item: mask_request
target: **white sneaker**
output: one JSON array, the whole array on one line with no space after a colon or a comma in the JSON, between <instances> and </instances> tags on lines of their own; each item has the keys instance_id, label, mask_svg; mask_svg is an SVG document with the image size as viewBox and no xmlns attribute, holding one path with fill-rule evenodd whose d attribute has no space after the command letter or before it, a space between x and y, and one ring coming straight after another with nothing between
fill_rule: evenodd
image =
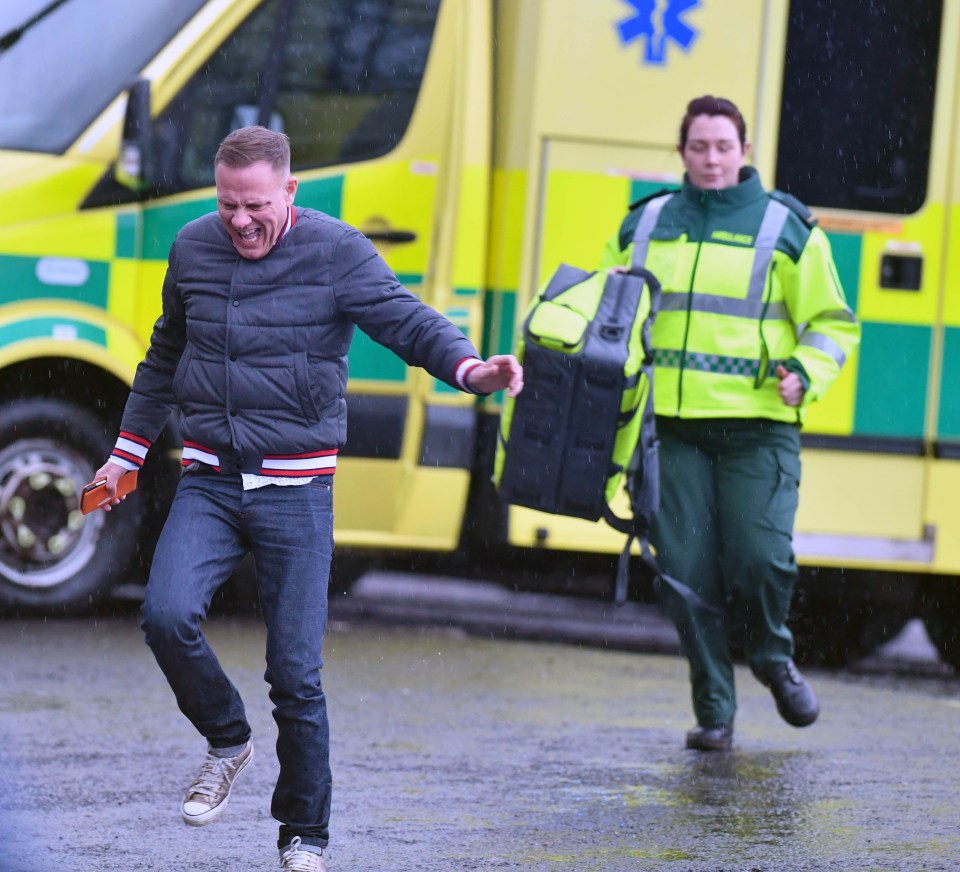
<instances>
[{"instance_id":1,"label":"white sneaker","mask_svg":"<svg viewBox=\"0 0 960 872\"><path fill-rule=\"evenodd\" d=\"M280 857L280 866L283 872L329 872L325 857L320 854L300 849L301 841L300 837L294 837L290 844Z\"/></svg>"},{"instance_id":2,"label":"white sneaker","mask_svg":"<svg viewBox=\"0 0 960 872\"><path fill-rule=\"evenodd\" d=\"M217 757L208 750L206 757L197 776L186 792L182 805L182 817L185 823L192 826L202 826L212 823L220 817L228 805L231 789L236 778L253 758L253 746L252 738L238 755L231 757Z\"/></svg>"}]
</instances>

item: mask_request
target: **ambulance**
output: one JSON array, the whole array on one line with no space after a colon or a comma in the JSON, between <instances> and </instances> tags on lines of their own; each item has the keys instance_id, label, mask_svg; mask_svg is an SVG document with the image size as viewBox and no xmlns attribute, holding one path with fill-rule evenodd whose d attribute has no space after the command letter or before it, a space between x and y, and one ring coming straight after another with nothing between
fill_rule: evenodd
<instances>
[{"instance_id":1,"label":"ambulance","mask_svg":"<svg viewBox=\"0 0 960 872\"><path fill-rule=\"evenodd\" d=\"M733 99L747 116L752 160L766 185L790 192L809 206L829 236L848 300L863 326L863 343L828 396L810 410L803 432L803 477L795 543L810 601L828 604L832 642L855 654L920 614L945 659L960 666L960 235L959 0L830 4L810 0L149 0L7 0L0 8L0 602L7 611L83 609L135 575L148 556L178 477L180 443L174 419L154 447L135 496L109 515L78 513L79 490L108 455L129 388L160 308L160 288L170 244L182 224L215 208L212 159L221 137L238 126L257 122L290 134L298 203L344 219L371 238L403 283L457 324L485 354L510 351L525 303L561 262L592 269L631 203L681 181L677 127L688 99L710 92ZM489 481L500 397L477 400L440 384L358 333L350 354L349 438L336 479L336 533L339 549L354 554L433 552L467 555L616 553L623 539L601 525L500 505Z\"/></svg>"}]
</instances>

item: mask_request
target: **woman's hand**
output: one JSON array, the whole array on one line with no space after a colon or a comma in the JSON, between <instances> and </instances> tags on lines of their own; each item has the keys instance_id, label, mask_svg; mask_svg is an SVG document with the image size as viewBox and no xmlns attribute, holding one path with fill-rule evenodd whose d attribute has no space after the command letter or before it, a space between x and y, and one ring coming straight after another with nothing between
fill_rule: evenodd
<instances>
[{"instance_id":1,"label":"woman's hand","mask_svg":"<svg viewBox=\"0 0 960 872\"><path fill-rule=\"evenodd\" d=\"M793 407L799 407L803 400L805 392L802 381L798 375L789 371L782 365L777 365L776 374L780 381L778 387L778 391L781 398L786 405Z\"/></svg>"}]
</instances>

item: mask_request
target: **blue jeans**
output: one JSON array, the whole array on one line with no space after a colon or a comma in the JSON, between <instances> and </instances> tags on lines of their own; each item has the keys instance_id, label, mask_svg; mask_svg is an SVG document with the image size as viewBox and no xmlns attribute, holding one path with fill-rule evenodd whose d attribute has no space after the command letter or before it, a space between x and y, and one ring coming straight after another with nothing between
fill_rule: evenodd
<instances>
[{"instance_id":1,"label":"blue jeans","mask_svg":"<svg viewBox=\"0 0 960 872\"><path fill-rule=\"evenodd\" d=\"M215 594L248 551L254 553L260 602L267 630L266 673L278 734L276 746L280 769L271 807L273 816L281 823L278 847L283 848L297 835L305 845L326 846L331 802L328 717L321 683L322 643L327 621L327 590L333 543L333 497L331 476L321 476L302 486L268 486L244 492L239 474L222 475L201 467L201 471L188 471L181 480L153 560L142 611L145 637L183 712L213 748L228 748L246 743L251 732L240 695L226 675L200 629Z\"/></svg>"}]
</instances>

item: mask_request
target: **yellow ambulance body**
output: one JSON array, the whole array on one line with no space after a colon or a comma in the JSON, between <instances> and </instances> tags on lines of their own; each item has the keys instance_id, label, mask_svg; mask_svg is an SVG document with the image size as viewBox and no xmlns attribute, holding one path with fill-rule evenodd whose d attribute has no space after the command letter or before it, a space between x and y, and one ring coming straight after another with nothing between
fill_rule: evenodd
<instances>
[{"instance_id":1,"label":"yellow ambulance body","mask_svg":"<svg viewBox=\"0 0 960 872\"><path fill-rule=\"evenodd\" d=\"M825 400L812 410L804 431L804 473L795 544L800 561L865 607L844 610L853 635L875 630L880 594L902 601L901 623L925 591L931 634L948 657L957 658L960 556L960 393L952 385L960 373L960 171L957 113L960 0L872 3L869 10L801 0L213 0L9 0L0 12L0 602L14 608L82 607L128 577L140 549L143 563L175 485L179 441L172 423L151 458L136 503L106 517L77 514L77 490L106 457L137 364L148 345L169 245L182 223L215 207L211 157L230 128L259 122L290 134L300 203L340 217L368 234L406 285L456 322L486 354L512 349L519 311L561 261L592 269L631 202L681 181L676 132L687 100L708 92L732 98L747 116L753 161L766 185L791 191L812 209L830 237L849 301L863 325L863 344ZM478 402L431 380L359 334L350 355L349 437L336 488L336 530L339 547L384 552L520 549L615 553L623 538L600 525L499 505L489 480L498 398Z\"/></svg>"}]
</instances>

